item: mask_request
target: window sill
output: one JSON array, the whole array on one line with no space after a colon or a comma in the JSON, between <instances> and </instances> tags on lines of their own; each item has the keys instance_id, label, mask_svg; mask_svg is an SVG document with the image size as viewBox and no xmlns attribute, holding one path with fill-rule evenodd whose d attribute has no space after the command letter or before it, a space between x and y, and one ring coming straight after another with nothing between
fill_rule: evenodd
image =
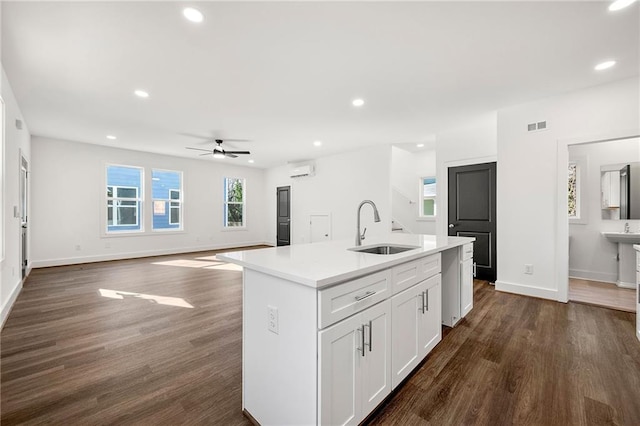
<instances>
[{"instance_id":1,"label":"window sill","mask_svg":"<svg viewBox=\"0 0 640 426\"><path fill-rule=\"evenodd\" d=\"M103 233L100 238L111 238L134 237L141 237L152 236L165 235L184 234L188 233L184 230L168 230L164 231L160 230L155 230L151 231L123 231L119 232Z\"/></svg>"},{"instance_id":2,"label":"window sill","mask_svg":"<svg viewBox=\"0 0 640 426\"><path fill-rule=\"evenodd\" d=\"M246 231L248 230L246 226L242 226L244 227L223 227L221 230L221 232L229 232L242 231Z\"/></svg>"},{"instance_id":3,"label":"window sill","mask_svg":"<svg viewBox=\"0 0 640 426\"><path fill-rule=\"evenodd\" d=\"M575 224L576 225L584 225L588 224L588 221L584 218L569 218L569 224L571 225Z\"/></svg>"}]
</instances>

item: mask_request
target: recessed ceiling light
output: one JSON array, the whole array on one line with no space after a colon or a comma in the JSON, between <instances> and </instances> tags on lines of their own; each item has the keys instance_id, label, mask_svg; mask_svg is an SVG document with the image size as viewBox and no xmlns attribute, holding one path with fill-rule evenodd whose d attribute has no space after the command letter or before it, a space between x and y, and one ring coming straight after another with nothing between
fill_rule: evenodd
<instances>
[{"instance_id":1,"label":"recessed ceiling light","mask_svg":"<svg viewBox=\"0 0 640 426\"><path fill-rule=\"evenodd\" d=\"M627 7L634 3L637 0L616 0L609 6L609 10L612 11L617 11Z\"/></svg>"},{"instance_id":2,"label":"recessed ceiling light","mask_svg":"<svg viewBox=\"0 0 640 426\"><path fill-rule=\"evenodd\" d=\"M313 142L313 145L317 147L321 146L322 145L322 141L318 140L317 140Z\"/></svg>"},{"instance_id":3,"label":"recessed ceiling light","mask_svg":"<svg viewBox=\"0 0 640 426\"><path fill-rule=\"evenodd\" d=\"M111 135L107 135L106 138L110 140L115 140L118 138L115 136Z\"/></svg>"},{"instance_id":4,"label":"recessed ceiling light","mask_svg":"<svg viewBox=\"0 0 640 426\"><path fill-rule=\"evenodd\" d=\"M188 7L188 8L183 9L183 14L185 18L192 22L198 23L202 22L204 17L202 13L198 10L197 9Z\"/></svg>"},{"instance_id":5,"label":"recessed ceiling light","mask_svg":"<svg viewBox=\"0 0 640 426\"><path fill-rule=\"evenodd\" d=\"M136 90L135 89L134 94L137 96L143 98L147 98L149 97L149 93L143 90L138 90L140 89Z\"/></svg>"},{"instance_id":6,"label":"recessed ceiling light","mask_svg":"<svg viewBox=\"0 0 640 426\"><path fill-rule=\"evenodd\" d=\"M419 148L425 147L424 146L424 144L422 143L420 143L415 146Z\"/></svg>"},{"instance_id":7,"label":"recessed ceiling light","mask_svg":"<svg viewBox=\"0 0 640 426\"><path fill-rule=\"evenodd\" d=\"M595 66L594 69L600 71L600 70L604 70L613 67L616 63L616 61L610 60L601 63Z\"/></svg>"},{"instance_id":8,"label":"recessed ceiling light","mask_svg":"<svg viewBox=\"0 0 640 426\"><path fill-rule=\"evenodd\" d=\"M255 161L253 159L249 159L248 162L249 163L253 164Z\"/></svg>"},{"instance_id":9,"label":"recessed ceiling light","mask_svg":"<svg viewBox=\"0 0 640 426\"><path fill-rule=\"evenodd\" d=\"M359 107L364 105L364 100L359 98L353 100L352 103L353 106Z\"/></svg>"}]
</instances>

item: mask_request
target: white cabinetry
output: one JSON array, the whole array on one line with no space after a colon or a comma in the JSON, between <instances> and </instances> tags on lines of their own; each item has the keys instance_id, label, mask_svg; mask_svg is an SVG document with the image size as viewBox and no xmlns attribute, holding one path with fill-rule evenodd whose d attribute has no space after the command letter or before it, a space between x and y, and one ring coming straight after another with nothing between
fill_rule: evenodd
<instances>
[{"instance_id":1,"label":"white cabinetry","mask_svg":"<svg viewBox=\"0 0 640 426\"><path fill-rule=\"evenodd\" d=\"M391 351L390 339L391 333L391 316L390 301L387 300L319 332L319 390L320 424L341 425L357 424L367 416L391 391L391 377L390 373Z\"/></svg>"},{"instance_id":2,"label":"white cabinetry","mask_svg":"<svg viewBox=\"0 0 640 426\"><path fill-rule=\"evenodd\" d=\"M394 296L391 300L392 319L392 387L395 388L422 360L441 339L441 275L438 274Z\"/></svg>"},{"instance_id":3,"label":"white cabinetry","mask_svg":"<svg viewBox=\"0 0 640 426\"><path fill-rule=\"evenodd\" d=\"M620 172L616 170L617 171L606 171L602 173L601 180L602 208L606 209L611 208L620 208Z\"/></svg>"},{"instance_id":4,"label":"white cabinetry","mask_svg":"<svg viewBox=\"0 0 640 426\"><path fill-rule=\"evenodd\" d=\"M442 324L452 327L472 309L473 305L473 278L474 274L473 253L473 243L468 243L454 250L449 250L442 253L442 273L450 278L442 290Z\"/></svg>"}]
</instances>

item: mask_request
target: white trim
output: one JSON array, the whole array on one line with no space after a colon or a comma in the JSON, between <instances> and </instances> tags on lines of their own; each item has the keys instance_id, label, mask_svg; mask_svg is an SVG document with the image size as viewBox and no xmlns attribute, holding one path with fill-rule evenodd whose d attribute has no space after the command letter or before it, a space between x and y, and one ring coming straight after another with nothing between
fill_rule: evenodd
<instances>
[{"instance_id":1,"label":"white trim","mask_svg":"<svg viewBox=\"0 0 640 426\"><path fill-rule=\"evenodd\" d=\"M67 258L48 259L33 262L33 267L38 268L88 263L106 261L130 259L157 256L198 252L205 251L219 250L240 248L258 245L265 245L272 246L271 243L263 241L250 241L240 243L207 245L187 247L178 249L174 248L168 249L151 250L114 254Z\"/></svg>"},{"instance_id":2,"label":"white trim","mask_svg":"<svg viewBox=\"0 0 640 426\"><path fill-rule=\"evenodd\" d=\"M569 272L569 277L572 278L590 281L603 282L608 283L615 284L617 279L617 273L607 273L584 270L580 270L572 269Z\"/></svg>"},{"instance_id":3,"label":"white trim","mask_svg":"<svg viewBox=\"0 0 640 426\"><path fill-rule=\"evenodd\" d=\"M3 306L0 312L0 330L3 328L17 298L22 290L23 286L23 280L20 280L14 288L9 296L9 297Z\"/></svg>"},{"instance_id":4,"label":"white trim","mask_svg":"<svg viewBox=\"0 0 640 426\"><path fill-rule=\"evenodd\" d=\"M513 283L497 280L495 283L495 289L499 291L534 297L552 300L558 300L558 292L557 290L534 286Z\"/></svg>"},{"instance_id":5,"label":"white trim","mask_svg":"<svg viewBox=\"0 0 640 426\"><path fill-rule=\"evenodd\" d=\"M0 132L1 132L0 136L2 144L0 152L0 238L1 242L0 253L0 266L3 265L5 257L5 241L6 237L5 228L5 187L6 189L5 180L5 169L4 165L5 161L5 116L5 103L0 93L0 126L1 124Z\"/></svg>"},{"instance_id":6,"label":"white trim","mask_svg":"<svg viewBox=\"0 0 640 426\"><path fill-rule=\"evenodd\" d=\"M568 149L569 145L573 145L629 139L640 137L640 128L637 128L588 137L584 137L567 139L557 140L557 156L556 179L557 183L556 214L556 227L555 286L557 289L557 300L565 303L568 301L569 253L569 222L567 216L567 200L568 196L567 191L566 179L559 179L559 176L566 176L566 168L569 160Z\"/></svg>"},{"instance_id":7,"label":"white trim","mask_svg":"<svg viewBox=\"0 0 640 426\"><path fill-rule=\"evenodd\" d=\"M223 216L222 231L237 230L247 229L247 211L246 207L247 203L247 179L243 177L237 177L223 176ZM227 179L242 180L242 202L229 202L227 199ZM242 226L229 226L226 224L228 220L228 209L229 205L242 205Z\"/></svg>"},{"instance_id":8,"label":"white trim","mask_svg":"<svg viewBox=\"0 0 640 426\"><path fill-rule=\"evenodd\" d=\"M634 283L630 283L618 280L615 283L617 287L621 288L630 289L634 289L636 288L636 284Z\"/></svg>"}]
</instances>

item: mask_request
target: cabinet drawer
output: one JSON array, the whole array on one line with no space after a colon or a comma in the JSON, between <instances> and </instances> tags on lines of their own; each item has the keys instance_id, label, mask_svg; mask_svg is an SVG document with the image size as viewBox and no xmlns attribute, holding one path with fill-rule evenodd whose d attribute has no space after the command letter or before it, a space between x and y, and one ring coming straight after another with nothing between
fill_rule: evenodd
<instances>
[{"instance_id":1,"label":"cabinet drawer","mask_svg":"<svg viewBox=\"0 0 640 426\"><path fill-rule=\"evenodd\" d=\"M369 275L331 287L325 290L320 290L318 297L318 324L321 329L350 316L389 297L390 293L391 271L387 270Z\"/></svg>"},{"instance_id":2,"label":"cabinet drawer","mask_svg":"<svg viewBox=\"0 0 640 426\"><path fill-rule=\"evenodd\" d=\"M462 254L461 259L462 261L467 260L473 258L473 243L468 243L470 244L464 244L462 247Z\"/></svg>"},{"instance_id":3,"label":"cabinet drawer","mask_svg":"<svg viewBox=\"0 0 640 426\"><path fill-rule=\"evenodd\" d=\"M440 253L439 253L399 265L392 268L392 278L393 294L396 294L402 291L433 275L440 273L441 269L441 260Z\"/></svg>"}]
</instances>

